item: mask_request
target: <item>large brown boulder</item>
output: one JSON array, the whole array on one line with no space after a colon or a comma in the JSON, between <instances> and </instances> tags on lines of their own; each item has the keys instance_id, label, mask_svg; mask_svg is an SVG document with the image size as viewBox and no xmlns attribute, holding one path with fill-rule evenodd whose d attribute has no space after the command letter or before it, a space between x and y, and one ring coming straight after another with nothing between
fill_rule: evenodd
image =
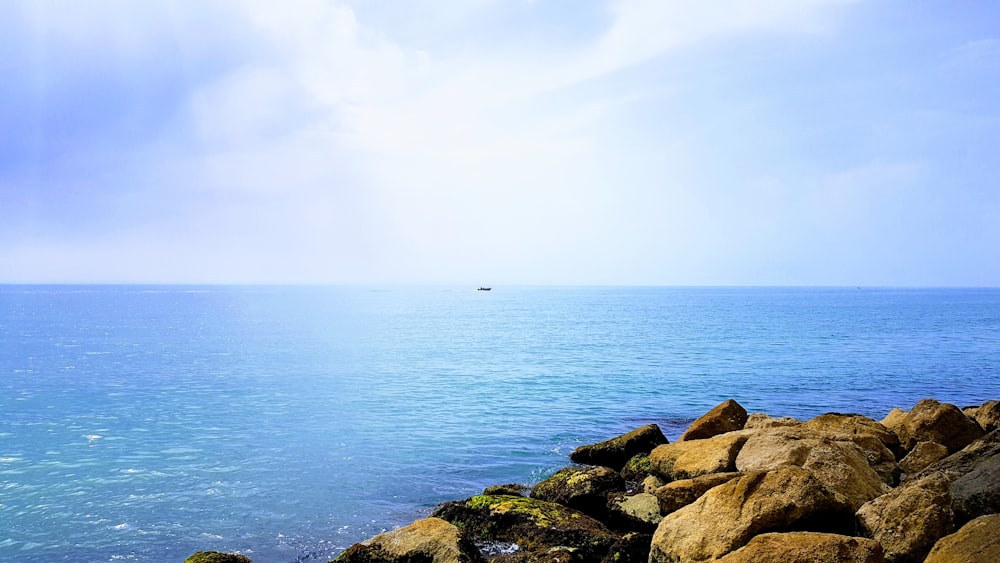
<instances>
[{"instance_id":1,"label":"large brown boulder","mask_svg":"<svg viewBox=\"0 0 1000 563\"><path fill-rule=\"evenodd\" d=\"M767 533L756 536L745 546L722 557L717 563L884 563L882 546L873 540L836 534L809 532L790 532L788 533Z\"/></svg>"},{"instance_id":2,"label":"large brown boulder","mask_svg":"<svg viewBox=\"0 0 1000 563\"><path fill-rule=\"evenodd\" d=\"M945 475L937 473L906 483L898 488L863 505L857 512L859 530L865 535L879 542L884 547L886 560L892 563L920 562L938 539L954 530L955 520L951 506L950 479Z\"/></svg>"},{"instance_id":3,"label":"large brown boulder","mask_svg":"<svg viewBox=\"0 0 1000 563\"><path fill-rule=\"evenodd\" d=\"M856 436L870 436L876 438L893 453L901 454L902 451L898 437L881 423L864 416L851 414L829 413L815 417L803 423L801 427L832 435L843 436L853 440Z\"/></svg>"},{"instance_id":4,"label":"large brown boulder","mask_svg":"<svg viewBox=\"0 0 1000 563\"><path fill-rule=\"evenodd\" d=\"M539 483L531 490L530 497L563 505L586 513L597 518L603 518L607 513L608 493L625 492L625 481L617 472L607 467L567 467Z\"/></svg>"},{"instance_id":5,"label":"large brown boulder","mask_svg":"<svg viewBox=\"0 0 1000 563\"><path fill-rule=\"evenodd\" d=\"M795 529L811 531L846 532L853 528L853 514L850 507L828 490L811 471L795 466L785 465L768 472L753 472L711 489L693 503L664 517L654 534L650 555L650 563L698 562L716 559L747 544L752 537L760 533Z\"/></svg>"},{"instance_id":6,"label":"large brown boulder","mask_svg":"<svg viewBox=\"0 0 1000 563\"><path fill-rule=\"evenodd\" d=\"M502 496L478 496L462 501L444 503L435 509L431 516L440 518L459 526L475 539L516 543L522 551L541 553L560 546L574 549L584 562L599 562L618 538L599 521L583 513L558 504L531 498Z\"/></svg>"},{"instance_id":7,"label":"large brown boulder","mask_svg":"<svg viewBox=\"0 0 1000 563\"><path fill-rule=\"evenodd\" d=\"M792 417L772 417L764 413L750 413L743 427L746 430L757 430L767 428L786 426L797 426L802 422Z\"/></svg>"},{"instance_id":8,"label":"large brown boulder","mask_svg":"<svg viewBox=\"0 0 1000 563\"><path fill-rule=\"evenodd\" d=\"M979 517L969 522L953 534L941 538L934 546L923 563L969 563L1000 562L1000 514L992 514Z\"/></svg>"},{"instance_id":9,"label":"large brown boulder","mask_svg":"<svg viewBox=\"0 0 1000 563\"><path fill-rule=\"evenodd\" d=\"M716 473L699 476L692 479L685 479L671 482L657 488L652 492L658 500L661 514L666 515L692 503L709 490L742 475L737 472L728 472L726 473Z\"/></svg>"},{"instance_id":10,"label":"large brown boulder","mask_svg":"<svg viewBox=\"0 0 1000 563\"><path fill-rule=\"evenodd\" d=\"M733 432L705 439L671 443L658 446L650 454L650 467L651 471L667 480L687 479L711 473L730 472L735 471L735 461L740 449L748 438L748 434L741 432Z\"/></svg>"},{"instance_id":11,"label":"large brown boulder","mask_svg":"<svg viewBox=\"0 0 1000 563\"><path fill-rule=\"evenodd\" d=\"M622 435L600 443L580 446L570 453L570 459L577 463L588 465L606 466L620 471L630 459L639 454L647 454L658 445L668 443L667 439L656 424L649 424Z\"/></svg>"},{"instance_id":12,"label":"large brown boulder","mask_svg":"<svg viewBox=\"0 0 1000 563\"><path fill-rule=\"evenodd\" d=\"M985 432L991 432L996 429L1000 428L1000 401L994 400L990 400L977 407L971 407L963 409L963 413L977 422Z\"/></svg>"},{"instance_id":13,"label":"large brown boulder","mask_svg":"<svg viewBox=\"0 0 1000 563\"><path fill-rule=\"evenodd\" d=\"M422 520L418 520L407 526L378 535L361 543L351 546L333 561L340 563L484 563L485 559L463 531L454 525L441 519L432 517Z\"/></svg>"},{"instance_id":14,"label":"large brown boulder","mask_svg":"<svg viewBox=\"0 0 1000 563\"><path fill-rule=\"evenodd\" d=\"M911 450L919 441L929 441L939 443L947 447L950 453L956 452L984 435L982 428L954 405L931 399L925 399L920 401L908 412L891 426L885 425L898 436L904 449Z\"/></svg>"},{"instance_id":15,"label":"large brown boulder","mask_svg":"<svg viewBox=\"0 0 1000 563\"><path fill-rule=\"evenodd\" d=\"M734 400L730 399L718 405L692 423L679 439L681 441L694 440L708 438L721 434L742 429L748 418L747 411Z\"/></svg>"}]
</instances>

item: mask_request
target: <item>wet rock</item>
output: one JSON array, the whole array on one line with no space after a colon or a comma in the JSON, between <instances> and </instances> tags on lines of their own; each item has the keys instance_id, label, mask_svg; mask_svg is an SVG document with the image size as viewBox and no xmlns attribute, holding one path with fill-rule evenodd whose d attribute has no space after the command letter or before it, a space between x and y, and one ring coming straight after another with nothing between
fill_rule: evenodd
<instances>
[{"instance_id":1,"label":"wet rock","mask_svg":"<svg viewBox=\"0 0 1000 563\"><path fill-rule=\"evenodd\" d=\"M475 539L516 543L521 551L544 553L553 547L575 548L584 562L598 562L619 538L598 521L583 513L558 504L538 499L501 495L497 496L476 496L464 501L450 502L441 505L431 514L459 526Z\"/></svg>"},{"instance_id":2,"label":"wet rock","mask_svg":"<svg viewBox=\"0 0 1000 563\"><path fill-rule=\"evenodd\" d=\"M637 483L643 480L650 475L650 463L648 454L639 454L629 459L619 473L627 483Z\"/></svg>"},{"instance_id":3,"label":"wet rock","mask_svg":"<svg viewBox=\"0 0 1000 563\"><path fill-rule=\"evenodd\" d=\"M944 445L934 442L923 441L917 443L914 447L904 458L900 460L899 464L903 471L910 475L918 473L928 466L941 460L948 456L948 449Z\"/></svg>"},{"instance_id":4,"label":"wet rock","mask_svg":"<svg viewBox=\"0 0 1000 563\"><path fill-rule=\"evenodd\" d=\"M501 495L524 496L528 495L531 491L531 487L520 484L503 484L501 485L495 485L488 487L483 491L483 495Z\"/></svg>"},{"instance_id":5,"label":"wet rock","mask_svg":"<svg viewBox=\"0 0 1000 563\"><path fill-rule=\"evenodd\" d=\"M954 513L951 507L950 479L945 474L937 473L912 481L908 481L902 486L863 505L857 512L859 528L864 535L877 541L884 547L886 560L893 563L920 562L937 540L954 530L955 522Z\"/></svg>"},{"instance_id":6,"label":"wet rock","mask_svg":"<svg viewBox=\"0 0 1000 563\"><path fill-rule=\"evenodd\" d=\"M711 489L693 503L664 517L654 534L650 555L650 563L713 560L745 545L756 534L772 531L799 530L841 533L853 529L853 515L849 506L834 496L810 470L786 465L767 472L753 472Z\"/></svg>"},{"instance_id":7,"label":"wet rock","mask_svg":"<svg viewBox=\"0 0 1000 563\"><path fill-rule=\"evenodd\" d=\"M639 454L647 454L658 445L668 443L667 439L656 424L649 424L622 435L600 443L578 447L570 454L570 458L573 462L589 465L606 466L620 471L630 459Z\"/></svg>"},{"instance_id":8,"label":"wet rock","mask_svg":"<svg viewBox=\"0 0 1000 563\"><path fill-rule=\"evenodd\" d=\"M485 563L484 559L477 548L461 529L450 523L438 518L432 517L416 521L407 526L378 535L364 542L351 546L333 561L338 563Z\"/></svg>"},{"instance_id":9,"label":"wet rock","mask_svg":"<svg viewBox=\"0 0 1000 563\"><path fill-rule=\"evenodd\" d=\"M836 534L809 532L791 532L789 533L767 533L756 536L745 546L722 557L718 563L884 563L882 546L873 540Z\"/></svg>"},{"instance_id":10,"label":"wet rock","mask_svg":"<svg viewBox=\"0 0 1000 563\"><path fill-rule=\"evenodd\" d=\"M718 405L692 423L679 439L679 441L695 440L709 438L724 433L743 429L748 417L747 411L735 401L731 399Z\"/></svg>"},{"instance_id":11,"label":"wet rock","mask_svg":"<svg viewBox=\"0 0 1000 563\"><path fill-rule=\"evenodd\" d=\"M956 452L984 435L982 428L954 405L931 399L920 400L895 426L886 425L899 437L901 445L907 450L911 450L919 441L929 441L939 443L947 447L950 453Z\"/></svg>"},{"instance_id":12,"label":"wet rock","mask_svg":"<svg viewBox=\"0 0 1000 563\"><path fill-rule=\"evenodd\" d=\"M501 555L490 560L490 563L584 563L579 550L563 546L557 546L541 552L518 552L510 554Z\"/></svg>"},{"instance_id":13,"label":"wet rock","mask_svg":"<svg viewBox=\"0 0 1000 563\"><path fill-rule=\"evenodd\" d=\"M730 472L735 470L736 457L749 435L743 432L733 432L705 439L680 442L658 446L650 454L651 471L667 480L687 479L711 473Z\"/></svg>"},{"instance_id":14,"label":"wet rock","mask_svg":"<svg viewBox=\"0 0 1000 563\"><path fill-rule=\"evenodd\" d=\"M607 467L569 467L561 470L538 484L532 489L529 497L560 504L583 512L601 520L607 513L608 494L625 491L626 485L619 473Z\"/></svg>"},{"instance_id":15,"label":"wet rock","mask_svg":"<svg viewBox=\"0 0 1000 563\"><path fill-rule=\"evenodd\" d=\"M601 563L648 563L652 534L636 533L628 533L612 546Z\"/></svg>"},{"instance_id":16,"label":"wet rock","mask_svg":"<svg viewBox=\"0 0 1000 563\"><path fill-rule=\"evenodd\" d=\"M211 551L199 551L185 559L184 563L251 563L251 559L247 556L236 554Z\"/></svg>"},{"instance_id":17,"label":"wet rock","mask_svg":"<svg viewBox=\"0 0 1000 563\"><path fill-rule=\"evenodd\" d=\"M668 483L654 490L654 494L659 502L660 513L664 515L669 514L692 503L709 490L742 475L737 472L728 472L704 475L690 479L680 480Z\"/></svg>"},{"instance_id":18,"label":"wet rock","mask_svg":"<svg viewBox=\"0 0 1000 563\"><path fill-rule=\"evenodd\" d=\"M953 534L944 537L937 541L923 563L971 563L994 562L1000 561L1000 514L992 514L979 517L969 522Z\"/></svg>"}]
</instances>

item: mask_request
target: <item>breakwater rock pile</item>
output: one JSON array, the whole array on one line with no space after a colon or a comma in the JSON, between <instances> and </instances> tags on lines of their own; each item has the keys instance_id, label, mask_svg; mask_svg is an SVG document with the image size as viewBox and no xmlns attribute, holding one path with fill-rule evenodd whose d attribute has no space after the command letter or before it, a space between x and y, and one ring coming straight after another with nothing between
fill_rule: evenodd
<instances>
[{"instance_id":1,"label":"breakwater rock pile","mask_svg":"<svg viewBox=\"0 0 1000 563\"><path fill-rule=\"evenodd\" d=\"M927 398L908 411L894 409L881 421L853 414L828 413L806 421L748 412L735 401L725 401L694 422L676 442L669 442L656 425L648 425L601 443L582 446L570 454L571 465L532 487L514 484L490 487L477 496L440 505L426 518L352 546L333 561L337 563L524 563L658 563L718 561L723 563L878 562L1000 562L1000 401L963 409Z\"/></svg>"}]
</instances>

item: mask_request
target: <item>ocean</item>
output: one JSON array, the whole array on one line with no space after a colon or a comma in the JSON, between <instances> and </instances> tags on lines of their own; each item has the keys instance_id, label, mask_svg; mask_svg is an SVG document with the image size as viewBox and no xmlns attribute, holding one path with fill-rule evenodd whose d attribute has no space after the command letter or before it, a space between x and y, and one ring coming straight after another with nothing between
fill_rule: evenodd
<instances>
[{"instance_id":1,"label":"ocean","mask_svg":"<svg viewBox=\"0 0 1000 563\"><path fill-rule=\"evenodd\" d=\"M857 413L880 419L894 406L908 408L925 396L965 406L1000 398L1000 289L499 287L487 292L465 287L70 286L0 286L0 561L34 562L180 561L197 550L239 551L261 562L325 561L357 541L424 516L441 501L465 498L498 483L534 483L566 465L571 450L655 421L672 440L695 418L725 399L734 398L750 411L807 418L830 411Z\"/></svg>"}]
</instances>

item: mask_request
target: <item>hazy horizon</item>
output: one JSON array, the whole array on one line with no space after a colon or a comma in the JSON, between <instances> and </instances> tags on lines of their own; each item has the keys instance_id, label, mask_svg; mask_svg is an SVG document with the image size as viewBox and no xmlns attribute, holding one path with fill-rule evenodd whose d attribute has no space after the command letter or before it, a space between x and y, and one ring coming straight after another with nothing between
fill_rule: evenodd
<instances>
[{"instance_id":1,"label":"hazy horizon","mask_svg":"<svg viewBox=\"0 0 1000 563\"><path fill-rule=\"evenodd\" d=\"M991 5L857 0L775 0L692 3L653 0L373 1L101 0L78 5L51 0L11 0L0 9L0 284L479 285L729 287L1000 287L1000 30L1000 11Z\"/></svg>"}]
</instances>

